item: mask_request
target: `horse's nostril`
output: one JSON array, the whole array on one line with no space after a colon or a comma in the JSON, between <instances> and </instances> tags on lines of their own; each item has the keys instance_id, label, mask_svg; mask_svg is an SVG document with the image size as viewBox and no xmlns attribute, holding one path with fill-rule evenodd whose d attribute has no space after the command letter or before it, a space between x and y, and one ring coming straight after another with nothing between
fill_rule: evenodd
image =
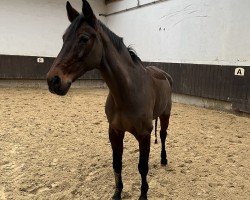
<instances>
[{"instance_id":1,"label":"horse's nostril","mask_svg":"<svg viewBox=\"0 0 250 200\"><path fill-rule=\"evenodd\" d=\"M59 76L55 76L51 79L51 83L54 85L59 85L61 81L60 77Z\"/></svg>"}]
</instances>

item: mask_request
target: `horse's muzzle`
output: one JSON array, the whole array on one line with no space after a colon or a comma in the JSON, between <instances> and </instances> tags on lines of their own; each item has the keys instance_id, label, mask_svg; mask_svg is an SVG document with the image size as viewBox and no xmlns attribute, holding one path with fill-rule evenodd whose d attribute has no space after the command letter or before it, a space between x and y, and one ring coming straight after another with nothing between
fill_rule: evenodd
<instances>
[{"instance_id":1,"label":"horse's muzzle","mask_svg":"<svg viewBox=\"0 0 250 200\"><path fill-rule=\"evenodd\" d=\"M47 82L49 87L50 92L54 94L56 94L62 96L66 95L71 85L71 82L69 81L65 83L63 83L63 82L59 76L55 76L51 78L47 78Z\"/></svg>"}]
</instances>

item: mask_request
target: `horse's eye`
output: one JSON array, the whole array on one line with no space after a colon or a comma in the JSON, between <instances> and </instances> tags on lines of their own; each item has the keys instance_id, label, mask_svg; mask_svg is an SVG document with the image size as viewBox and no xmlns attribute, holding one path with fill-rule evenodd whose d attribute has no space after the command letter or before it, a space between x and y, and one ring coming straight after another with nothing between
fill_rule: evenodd
<instances>
[{"instance_id":1,"label":"horse's eye","mask_svg":"<svg viewBox=\"0 0 250 200\"><path fill-rule=\"evenodd\" d=\"M89 41L90 37L86 35L82 35L84 36L81 36L79 40L81 42L79 43L84 43L85 44Z\"/></svg>"}]
</instances>

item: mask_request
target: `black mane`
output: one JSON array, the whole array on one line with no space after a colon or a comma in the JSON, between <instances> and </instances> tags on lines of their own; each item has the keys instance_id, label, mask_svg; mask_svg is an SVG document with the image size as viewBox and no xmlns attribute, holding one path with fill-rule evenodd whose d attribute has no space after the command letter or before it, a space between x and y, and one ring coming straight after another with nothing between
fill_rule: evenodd
<instances>
[{"instance_id":1,"label":"black mane","mask_svg":"<svg viewBox=\"0 0 250 200\"><path fill-rule=\"evenodd\" d=\"M142 63L141 59L139 58L135 50L130 46L128 46L127 49L129 52L131 57L134 62Z\"/></svg>"},{"instance_id":2,"label":"black mane","mask_svg":"<svg viewBox=\"0 0 250 200\"><path fill-rule=\"evenodd\" d=\"M123 41L123 38L120 37L113 32L105 25L100 21L99 22L99 23L104 31L108 36L110 39L112 43L118 51L119 52L121 52L122 49L127 49L133 61L137 63L142 63L141 59L140 59L135 51L131 46L127 47L125 45Z\"/></svg>"},{"instance_id":3,"label":"black mane","mask_svg":"<svg viewBox=\"0 0 250 200\"><path fill-rule=\"evenodd\" d=\"M120 37L113 32L105 25L100 21L99 22L99 23L104 31L108 36L110 39L112 43L119 52L125 47L125 44L123 42L123 38Z\"/></svg>"}]
</instances>

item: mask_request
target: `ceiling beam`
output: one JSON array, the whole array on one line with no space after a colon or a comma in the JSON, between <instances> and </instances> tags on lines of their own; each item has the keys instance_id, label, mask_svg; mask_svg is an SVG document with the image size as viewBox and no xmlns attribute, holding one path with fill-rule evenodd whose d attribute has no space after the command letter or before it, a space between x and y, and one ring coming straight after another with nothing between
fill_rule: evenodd
<instances>
[{"instance_id":1,"label":"ceiling beam","mask_svg":"<svg viewBox=\"0 0 250 200\"><path fill-rule=\"evenodd\" d=\"M122 0L105 0L105 2L106 4L114 2L120 1Z\"/></svg>"}]
</instances>

